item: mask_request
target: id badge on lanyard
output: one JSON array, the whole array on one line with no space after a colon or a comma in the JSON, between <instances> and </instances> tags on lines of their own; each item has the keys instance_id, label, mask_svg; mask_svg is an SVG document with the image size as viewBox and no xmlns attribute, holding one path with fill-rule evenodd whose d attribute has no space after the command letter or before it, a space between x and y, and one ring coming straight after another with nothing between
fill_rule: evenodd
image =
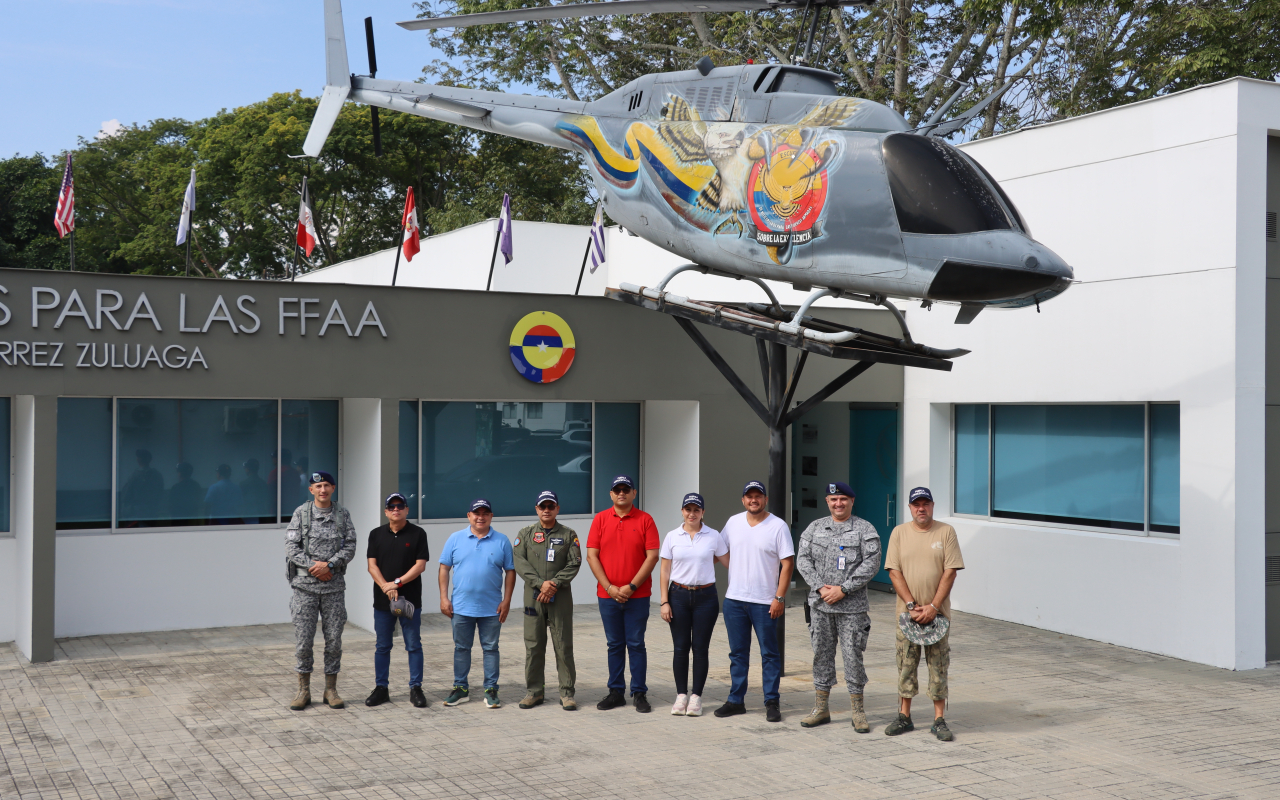
<instances>
[{"instance_id":1,"label":"id badge on lanyard","mask_svg":"<svg viewBox=\"0 0 1280 800\"><path fill-rule=\"evenodd\" d=\"M553 563L555 560L555 552L552 547L548 547L546 553L546 561L549 563Z\"/></svg>"},{"instance_id":2,"label":"id badge on lanyard","mask_svg":"<svg viewBox=\"0 0 1280 800\"><path fill-rule=\"evenodd\" d=\"M841 571L846 570L846 558L843 554L844 546L840 546L841 553L838 557L837 562L837 569Z\"/></svg>"}]
</instances>

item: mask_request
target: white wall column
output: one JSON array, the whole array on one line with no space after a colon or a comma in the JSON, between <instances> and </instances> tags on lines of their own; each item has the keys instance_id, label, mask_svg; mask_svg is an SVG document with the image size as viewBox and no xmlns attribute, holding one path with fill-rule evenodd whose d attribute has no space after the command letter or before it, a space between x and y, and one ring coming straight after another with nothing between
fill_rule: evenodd
<instances>
[{"instance_id":1,"label":"white wall column","mask_svg":"<svg viewBox=\"0 0 1280 800\"><path fill-rule=\"evenodd\" d=\"M17 556L16 641L21 652L32 662L52 661L54 657L55 550L57 454L57 397L18 395L13 398L14 433L13 448L15 466L13 488L13 517Z\"/></svg>"},{"instance_id":2,"label":"white wall column","mask_svg":"<svg viewBox=\"0 0 1280 800\"><path fill-rule=\"evenodd\" d=\"M340 501L349 511L358 537L357 551L347 570L346 602L349 621L369 630L373 630L372 582L367 573L366 549L369 531L384 522L383 500L396 486L398 447L398 400L379 398L347 398L342 403L342 432L340 452L341 474L338 478Z\"/></svg>"},{"instance_id":3,"label":"white wall column","mask_svg":"<svg viewBox=\"0 0 1280 800\"><path fill-rule=\"evenodd\" d=\"M644 408L644 473L640 478L644 510L653 516L660 532L664 534L681 524L680 501L686 493L699 490L699 403L695 401L646 401Z\"/></svg>"}]
</instances>

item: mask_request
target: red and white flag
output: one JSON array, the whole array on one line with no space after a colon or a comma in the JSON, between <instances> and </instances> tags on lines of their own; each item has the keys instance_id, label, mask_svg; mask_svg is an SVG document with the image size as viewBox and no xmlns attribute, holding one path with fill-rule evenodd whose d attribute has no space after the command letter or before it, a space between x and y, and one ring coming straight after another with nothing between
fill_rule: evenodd
<instances>
[{"instance_id":1,"label":"red and white flag","mask_svg":"<svg viewBox=\"0 0 1280 800\"><path fill-rule=\"evenodd\" d=\"M61 239L75 229L74 197L74 187L71 156L69 153L66 157L66 163L63 180L55 213L55 227Z\"/></svg>"},{"instance_id":2,"label":"red and white flag","mask_svg":"<svg viewBox=\"0 0 1280 800\"><path fill-rule=\"evenodd\" d=\"M415 199L414 190L411 185L408 189L404 212L402 218L402 229L403 233L402 248L406 261L411 261L413 256L420 252L420 232Z\"/></svg>"},{"instance_id":3,"label":"red and white flag","mask_svg":"<svg viewBox=\"0 0 1280 800\"><path fill-rule=\"evenodd\" d=\"M302 247L308 259L316 245L318 237L309 199L309 192L306 179L304 177L298 221L296 241L298 246Z\"/></svg>"}]
</instances>

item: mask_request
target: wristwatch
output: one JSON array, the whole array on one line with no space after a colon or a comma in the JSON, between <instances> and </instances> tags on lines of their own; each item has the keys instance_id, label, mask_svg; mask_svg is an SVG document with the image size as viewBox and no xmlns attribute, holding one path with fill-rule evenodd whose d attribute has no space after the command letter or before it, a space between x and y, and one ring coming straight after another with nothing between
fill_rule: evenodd
<instances>
[{"instance_id":1,"label":"wristwatch","mask_svg":"<svg viewBox=\"0 0 1280 800\"><path fill-rule=\"evenodd\" d=\"M400 586L402 582L401 578L397 578L393 581L396 586Z\"/></svg>"},{"instance_id":2,"label":"wristwatch","mask_svg":"<svg viewBox=\"0 0 1280 800\"><path fill-rule=\"evenodd\" d=\"M327 566L331 571L334 570L335 566L333 561L329 561L328 563L327 561Z\"/></svg>"},{"instance_id":3,"label":"wristwatch","mask_svg":"<svg viewBox=\"0 0 1280 800\"><path fill-rule=\"evenodd\" d=\"M633 592L638 591L638 586L633 583L629 583L628 585Z\"/></svg>"},{"instance_id":4,"label":"wristwatch","mask_svg":"<svg viewBox=\"0 0 1280 800\"><path fill-rule=\"evenodd\" d=\"M784 597L782 596L774 596L774 600L781 602L784 602Z\"/></svg>"},{"instance_id":5,"label":"wristwatch","mask_svg":"<svg viewBox=\"0 0 1280 800\"><path fill-rule=\"evenodd\" d=\"M916 608L916 604L913 600L912 602L907 602L905 607L908 611L912 611Z\"/></svg>"}]
</instances>

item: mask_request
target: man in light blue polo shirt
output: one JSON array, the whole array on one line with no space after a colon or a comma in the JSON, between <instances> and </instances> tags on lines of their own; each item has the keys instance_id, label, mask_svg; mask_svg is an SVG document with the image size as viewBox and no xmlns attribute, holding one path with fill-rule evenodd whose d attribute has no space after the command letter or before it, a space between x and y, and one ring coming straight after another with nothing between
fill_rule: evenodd
<instances>
[{"instance_id":1,"label":"man in light blue polo shirt","mask_svg":"<svg viewBox=\"0 0 1280 800\"><path fill-rule=\"evenodd\" d=\"M448 708L469 701L468 676L471 664L471 652L477 627L483 653L485 705L489 708L500 708L498 696L499 656L498 643L502 625L509 613L515 582L513 548L506 536L491 530L493 514L490 502L481 498L472 502L468 513L469 527L453 533L446 542L439 560L440 609L443 614L451 619L455 649L454 658L454 687L444 704ZM451 572L453 579L453 592L449 591Z\"/></svg>"}]
</instances>

